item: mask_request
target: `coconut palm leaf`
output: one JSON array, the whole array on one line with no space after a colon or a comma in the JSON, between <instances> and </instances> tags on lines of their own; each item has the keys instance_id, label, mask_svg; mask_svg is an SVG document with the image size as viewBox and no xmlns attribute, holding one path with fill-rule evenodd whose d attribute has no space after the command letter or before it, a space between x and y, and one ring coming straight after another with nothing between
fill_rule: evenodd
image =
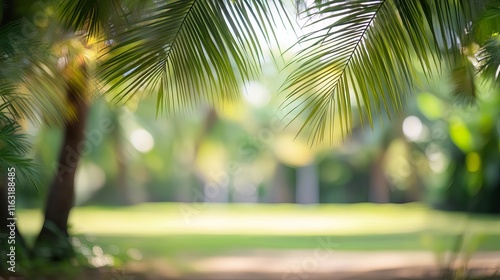
<instances>
[{"instance_id":1,"label":"coconut palm leaf","mask_svg":"<svg viewBox=\"0 0 500 280\"><path fill-rule=\"evenodd\" d=\"M60 18L63 27L66 31L75 32L83 32L92 37L98 37L103 35L110 36L120 31L117 28L124 24L139 20L141 14L147 6L152 4L154 1L133 0L111 1L79 0L74 1L63 1L58 10L58 18Z\"/></svg>"},{"instance_id":2,"label":"coconut palm leaf","mask_svg":"<svg viewBox=\"0 0 500 280\"><path fill-rule=\"evenodd\" d=\"M455 93L473 99L475 95L474 75L475 69L466 57L465 47L474 42L474 36L470 36L472 29L471 24L483 13L488 1L478 1L478 7L475 1L438 1L428 0L416 1L394 0L347 0L343 1L316 1L302 12L310 21L306 27L316 30L304 35L299 41L306 46L299 54L293 62L298 68L287 78L285 90L289 92L284 107L293 115L304 115L306 120L300 131L310 135L309 141L313 143L324 140L325 136L332 140L334 118L340 118L341 125L339 129L344 134L348 131L353 118L351 108L352 104L359 108L359 119L367 119L371 127L375 116L390 112L394 109L399 112L404 104L405 97L413 90L416 67L423 69L428 76L440 74L442 69L451 69L453 78L456 82Z\"/></svg>"},{"instance_id":3,"label":"coconut palm leaf","mask_svg":"<svg viewBox=\"0 0 500 280\"><path fill-rule=\"evenodd\" d=\"M50 119L60 120L61 99L56 97L57 87L53 85L59 85L59 78L51 70L47 54L49 48L35 37L29 38L20 36L23 26L18 22L13 22L0 28L0 79L0 173L5 174L7 168L16 168L16 179L19 186L33 186L37 189L43 182L39 167L30 159L25 157L29 153L30 146L18 122L24 118L36 121L40 119L40 115L44 114Z\"/></svg>"},{"instance_id":4,"label":"coconut palm leaf","mask_svg":"<svg viewBox=\"0 0 500 280\"><path fill-rule=\"evenodd\" d=\"M410 81L414 75L413 59L412 52L405 47L410 44L410 39L399 18L393 2L387 1L324 1L305 11L310 14L313 19L308 27L316 31L304 35L300 41L307 46L298 55L295 61L298 65L297 69L287 78L285 90L290 90L284 108L288 108L290 113L297 115L306 114L306 120L300 129L310 134L309 141L313 143L323 141L326 135L333 141L333 131L331 127L336 117L342 120L340 130L344 135L352 124L352 117L351 105L359 106L359 117L362 121L366 116L369 124L373 125L373 114L382 114L382 107L387 113L393 105L396 109L402 109L404 96L408 94ZM428 43L419 42L421 53L427 54ZM424 56L423 60L429 58Z\"/></svg>"},{"instance_id":5,"label":"coconut palm leaf","mask_svg":"<svg viewBox=\"0 0 500 280\"><path fill-rule=\"evenodd\" d=\"M221 99L238 99L240 82L257 76L259 72L259 63L263 58L262 44L276 39L273 28L277 24L288 21L286 10L280 1L262 1L252 0L230 1L184 0L186 1L156 1L154 5L147 8L144 17L121 35L115 38L100 73L110 91L118 91L114 101L128 100L134 94L142 92L146 89L154 89L158 91L158 110L175 111L179 108L191 108L198 104L217 104Z\"/></svg>"},{"instance_id":6,"label":"coconut palm leaf","mask_svg":"<svg viewBox=\"0 0 500 280\"><path fill-rule=\"evenodd\" d=\"M479 69L483 73L485 77L492 79L496 83L498 83L500 75L500 35L496 35L486 40L486 42L478 53L478 58L480 65Z\"/></svg>"},{"instance_id":7,"label":"coconut palm leaf","mask_svg":"<svg viewBox=\"0 0 500 280\"><path fill-rule=\"evenodd\" d=\"M479 63L479 70L485 77L493 80L497 84L500 76L500 34L499 36L500 29L500 3L495 6L491 5L487 6L484 13L479 18L474 26L474 34L476 37L476 41L480 42L484 42L481 47L476 56Z\"/></svg>"},{"instance_id":8,"label":"coconut palm leaf","mask_svg":"<svg viewBox=\"0 0 500 280\"><path fill-rule=\"evenodd\" d=\"M40 168L30 159L24 157L30 151L30 146L25 135L20 133L21 127L8 116L5 112L9 104L4 102L0 106L0 169L1 167L0 173L5 175L7 168L15 168L16 172L16 180L19 186L34 186L37 190L43 182L40 172Z\"/></svg>"},{"instance_id":9,"label":"coconut palm leaf","mask_svg":"<svg viewBox=\"0 0 500 280\"><path fill-rule=\"evenodd\" d=\"M12 39L12 34L20 34L23 27L20 23L14 23L0 29L0 62L2 66L0 69L0 97L2 101L10 105L6 108L14 119L25 118L38 124L43 119L50 124L60 124L64 119L65 106L63 97L66 85L64 81L58 73L57 64L57 57L53 54L52 45L43 41L43 37L44 33L28 38L21 38L25 41L20 41Z\"/></svg>"},{"instance_id":10,"label":"coconut palm leaf","mask_svg":"<svg viewBox=\"0 0 500 280\"><path fill-rule=\"evenodd\" d=\"M474 37L475 42L479 43L484 42L488 39L494 34L500 32L500 3L497 1L480 1L474 4L474 9L481 10L475 13L479 14L475 17L472 27L472 33Z\"/></svg>"}]
</instances>

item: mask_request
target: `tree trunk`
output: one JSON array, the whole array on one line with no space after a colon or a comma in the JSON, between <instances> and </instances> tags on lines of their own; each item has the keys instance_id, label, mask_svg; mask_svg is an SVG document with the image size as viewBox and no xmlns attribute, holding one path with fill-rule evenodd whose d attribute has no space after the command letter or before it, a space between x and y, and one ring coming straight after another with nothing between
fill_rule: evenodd
<instances>
[{"instance_id":1,"label":"tree trunk","mask_svg":"<svg viewBox=\"0 0 500 280\"><path fill-rule=\"evenodd\" d=\"M34 251L35 256L50 259L54 261L59 261L69 258L73 253L72 247L69 241L68 226L68 218L71 210L74 204L75 197L75 175L81 155L81 150L85 145L84 132L88 111L88 105L84 98L85 94L82 81L69 81L67 93L67 99L68 107L73 110L74 115L66 120L63 130L63 139L59 156L56 175L50 186L45 209L45 217L42 229L36 241ZM81 63L79 71L85 71L85 64Z\"/></svg>"},{"instance_id":2,"label":"tree trunk","mask_svg":"<svg viewBox=\"0 0 500 280\"><path fill-rule=\"evenodd\" d=\"M196 161L199 155L199 151L204 141L210 133L217 122L219 118L217 112L214 108L209 108L204 119L203 127L200 133L195 140L194 145L194 151L193 162L187 167L191 169L192 174L194 174L195 188L197 188L196 193L202 193L204 202L229 202L229 185L226 189L221 181L214 184L209 184L210 180L208 180L202 172L197 166L195 161ZM216 178L214 179L221 180L225 180L226 178ZM216 190L215 194L212 193L214 186ZM210 178L213 180L214 178Z\"/></svg>"},{"instance_id":3,"label":"tree trunk","mask_svg":"<svg viewBox=\"0 0 500 280\"><path fill-rule=\"evenodd\" d=\"M422 201L422 193L423 187L422 189L423 184L422 179L419 173L419 169L417 164L412 158L411 153L413 144L407 141L405 141L408 150L410 154L407 160L408 160L411 171L410 175L408 179L409 184L408 188L406 192L406 201L409 202Z\"/></svg>"},{"instance_id":4,"label":"tree trunk","mask_svg":"<svg viewBox=\"0 0 500 280\"><path fill-rule=\"evenodd\" d=\"M121 200L120 202L124 205L132 205L133 203L130 197L130 194L128 190L127 177L127 171L126 158L122 141L123 141L119 135L115 135L115 144L116 162L118 171L117 174L117 182L116 182L119 193Z\"/></svg>"},{"instance_id":5,"label":"tree trunk","mask_svg":"<svg viewBox=\"0 0 500 280\"><path fill-rule=\"evenodd\" d=\"M124 141L125 136L123 131L120 127L120 117L122 113L121 109L112 112L112 121L117 129L112 134L115 151L116 159L117 172L116 179L116 184L118 192L120 199L120 203L124 205L132 205L133 203L128 187L128 179L127 177L128 173L126 161L127 157L125 152Z\"/></svg>"},{"instance_id":6,"label":"tree trunk","mask_svg":"<svg viewBox=\"0 0 500 280\"><path fill-rule=\"evenodd\" d=\"M369 202L380 203L390 203L390 192L388 184L383 168L384 159L385 159L386 147L381 151L380 151L372 165L370 169Z\"/></svg>"},{"instance_id":7,"label":"tree trunk","mask_svg":"<svg viewBox=\"0 0 500 280\"><path fill-rule=\"evenodd\" d=\"M319 190L319 180L316 166L314 162L306 166L298 167L296 174L296 203L301 204L315 204L319 203L319 199L320 195Z\"/></svg>"},{"instance_id":8,"label":"tree trunk","mask_svg":"<svg viewBox=\"0 0 500 280\"><path fill-rule=\"evenodd\" d=\"M276 167L271 185L267 189L266 194L265 203L292 203L296 201L291 192L291 188L290 184L287 179L287 171L285 166L281 162L277 162Z\"/></svg>"}]
</instances>

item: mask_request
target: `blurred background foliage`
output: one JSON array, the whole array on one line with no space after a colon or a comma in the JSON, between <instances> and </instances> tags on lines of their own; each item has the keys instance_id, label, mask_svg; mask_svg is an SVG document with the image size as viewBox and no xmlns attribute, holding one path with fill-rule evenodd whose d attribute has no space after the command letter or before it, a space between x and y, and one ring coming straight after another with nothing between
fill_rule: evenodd
<instances>
[{"instance_id":1,"label":"blurred background foliage","mask_svg":"<svg viewBox=\"0 0 500 280\"><path fill-rule=\"evenodd\" d=\"M233 202L350 203L356 202L399 203L423 200L440 209L496 213L500 211L497 199L500 195L500 141L500 94L488 81L477 81L478 98L474 104L465 104L450 94L453 84L450 72L441 78L421 83L410 96L403 112L374 119L374 129L362 124L361 120L354 118L350 136L343 137L339 129L332 143L310 146L297 132L300 127L278 108L284 97L276 94L287 71L278 71L279 66L269 60L264 66L264 73L260 79L241 85L241 101L226 102L217 109L201 108L197 113L181 114L171 118L157 117L154 98L135 98L122 107L114 107L104 100L99 100L92 106L86 136L90 147L78 169L77 182L77 205L107 204L122 205L151 201L208 202ZM55 159L60 141L58 129L51 127L36 128L28 126L37 162L42 166L50 168ZM22 204L27 207L40 207L44 197L31 194L23 196ZM111 121L113 129L109 132L100 129L103 120ZM424 72L418 80L425 81Z\"/></svg>"}]
</instances>

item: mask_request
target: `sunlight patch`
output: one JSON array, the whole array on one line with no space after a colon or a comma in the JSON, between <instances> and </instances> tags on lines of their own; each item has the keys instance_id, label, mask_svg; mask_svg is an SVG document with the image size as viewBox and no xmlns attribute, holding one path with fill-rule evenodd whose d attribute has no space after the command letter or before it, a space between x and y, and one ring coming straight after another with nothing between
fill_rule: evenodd
<instances>
[{"instance_id":1,"label":"sunlight patch","mask_svg":"<svg viewBox=\"0 0 500 280\"><path fill-rule=\"evenodd\" d=\"M135 129L132 133L130 137L131 144L140 152L144 153L148 152L153 149L154 145L154 140L150 133L144 129L140 128L141 129Z\"/></svg>"}]
</instances>

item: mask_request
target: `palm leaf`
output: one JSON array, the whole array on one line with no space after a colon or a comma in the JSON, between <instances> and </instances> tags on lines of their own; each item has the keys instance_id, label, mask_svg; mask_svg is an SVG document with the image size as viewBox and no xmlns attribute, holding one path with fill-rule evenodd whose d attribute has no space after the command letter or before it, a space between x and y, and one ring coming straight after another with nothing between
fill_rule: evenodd
<instances>
[{"instance_id":1,"label":"palm leaf","mask_svg":"<svg viewBox=\"0 0 500 280\"><path fill-rule=\"evenodd\" d=\"M466 45L471 43L471 22L475 22L484 9L485 5L474 6L470 1L441 1L425 0L421 1L387 0L366 1L362 0L346 0L344 1L317 1L302 12L310 21L307 27L316 31L304 35L299 41L305 46L293 62L298 67L287 79L285 89L288 93L284 108L292 115L304 115L306 120L299 131L310 135L309 140L312 143L323 141L326 135L332 142L334 133L332 126L335 118L340 118L340 131L343 135L348 132L353 120L351 105L357 106L359 113L358 117L362 122L365 118L372 127L373 117L400 111L405 104L404 100L415 84L415 66L422 68L428 77L439 74L445 69L452 69L456 80L455 93L474 100L475 94L474 76L475 71L463 50Z\"/></svg>"},{"instance_id":2,"label":"palm leaf","mask_svg":"<svg viewBox=\"0 0 500 280\"><path fill-rule=\"evenodd\" d=\"M85 33L92 37L111 36L121 31L116 28L120 25L139 18L146 5L151 4L152 1L129 0L115 1L78 0L77 0L75 1L62 1L57 11L63 27L66 31L79 32Z\"/></svg>"},{"instance_id":3,"label":"palm leaf","mask_svg":"<svg viewBox=\"0 0 500 280\"><path fill-rule=\"evenodd\" d=\"M153 89L158 91L158 109L171 112L181 108L191 108L199 104L217 104L224 99L232 100L238 98L241 81L257 77L259 72L260 62L263 58L263 42L277 40L272 27L279 23L275 15L286 22L286 10L279 1L259 1L255 0L229 1L185 0L187 1L158 1L155 5L148 8L144 17L127 31L115 38L115 44L110 48L107 59L102 66L100 74L109 88L108 92L118 92L114 100L117 102L128 99L134 94ZM271 16L272 11L276 12Z\"/></svg>"},{"instance_id":4,"label":"palm leaf","mask_svg":"<svg viewBox=\"0 0 500 280\"><path fill-rule=\"evenodd\" d=\"M476 56L479 63L479 70L486 78L491 79L497 84L500 76L500 6L497 2L496 6L491 5L487 6L484 13L478 18L474 27L474 34L477 42L482 42L481 47Z\"/></svg>"},{"instance_id":5,"label":"palm leaf","mask_svg":"<svg viewBox=\"0 0 500 280\"><path fill-rule=\"evenodd\" d=\"M41 114L45 113L51 118L58 118L60 109L61 99L53 98L55 90L59 80L54 72L50 75L50 66L47 62L52 61L48 55L50 51L46 44L36 38L29 38L16 35L22 33L22 27L17 21L0 29L0 76L0 163L1 173L5 175L7 168L15 167L16 171L16 177L19 186L33 186L37 189L43 182L39 167L30 159L25 156L30 151L30 146L18 123L20 119L25 118L32 120L37 120ZM36 94L37 90L42 92Z\"/></svg>"},{"instance_id":6,"label":"palm leaf","mask_svg":"<svg viewBox=\"0 0 500 280\"><path fill-rule=\"evenodd\" d=\"M51 45L43 41L43 33L36 37L25 38L22 44L16 40L12 40L10 35L14 34L21 33L22 26L18 24L12 24L0 29L0 62L3 66L0 69L0 98L4 104L10 104L4 109L8 111L12 118L16 120L21 118L25 118L38 124L43 117L48 123L55 124L60 124L63 122L65 109L64 100L65 82L58 73L57 64L57 57L53 55Z\"/></svg>"},{"instance_id":7,"label":"palm leaf","mask_svg":"<svg viewBox=\"0 0 500 280\"><path fill-rule=\"evenodd\" d=\"M500 75L500 35L497 34L486 40L485 44L482 47L477 56L480 64L479 70L483 73L485 77L491 79L496 83L498 83Z\"/></svg>"},{"instance_id":8,"label":"palm leaf","mask_svg":"<svg viewBox=\"0 0 500 280\"><path fill-rule=\"evenodd\" d=\"M474 41L482 45L485 41L491 37L494 33L498 33L500 30L500 5L498 1L492 0L487 1L479 1L475 2L473 6L476 11L475 13L475 17L473 18L472 33Z\"/></svg>"},{"instance_id":9,"label":"palm leaf","mask_svg":"<svg viewBox=\"0 0 500 280\"><path fill-rule=\"evenodd\" d=\"M3 174L7 168L15 168L16 172L16 180L19 182L18 185L23 186L30 185L38 189L43 182L39 167L30 159L24 157L30 149L30 146L25 135L19 133L20 129L20 126L9 118L4 112L5 108L10 105L7 103L3 103L0 107L0 167Z\"/></svg>"},{"instance_id":10,"label":"palm leaf","mask_svg":"<svg viewBox=\"0 0 500 280\"><path fill-rule=\"evenodd\" d=\"M403 98L408 92L408 84L413 76L412 55L406 47L410 41L400 21L393 4L388 1L325 1L305 11L314 19L310 24L311 29L320 29L302 37L301 42L308 45L297 57L298 68L287 78L285 90L290 90L284 108L288 108L290 114L306 114L306 120L300 131L308 130L310 143L323 141L326 135L332 142L334 130L330 127L336 117L341 119L340 131L345 135L352 123L352 115L351 106L355 104L360 108L358 117L362 120L367 117L369 124L373 124L373 113L391 112L392 108L399 109L403 106Z\"/></svg>"}]
</instances>

